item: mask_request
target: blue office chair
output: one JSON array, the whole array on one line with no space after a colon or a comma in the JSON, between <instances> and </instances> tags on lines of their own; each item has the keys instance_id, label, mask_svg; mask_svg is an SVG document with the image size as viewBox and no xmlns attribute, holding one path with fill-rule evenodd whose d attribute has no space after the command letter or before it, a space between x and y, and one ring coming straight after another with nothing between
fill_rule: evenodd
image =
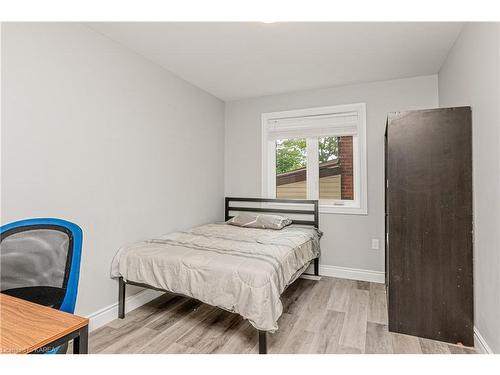
<instances>
[{"instance_id":1,"label":"blue office chair","mask_svg":"<svg viewBox=\"0 0 500 375\"><path fill-rule=\"evenodd\" d=\"M0 292L12 296L67 312L73 314L75 307L78 287L82 242L82 231L79 226L64 220L49 218L38 218L19 221L0 226ZM46 350L47 353L65 353L67 349L67 344L56 348Z\"/></svg>"}]
</instances>

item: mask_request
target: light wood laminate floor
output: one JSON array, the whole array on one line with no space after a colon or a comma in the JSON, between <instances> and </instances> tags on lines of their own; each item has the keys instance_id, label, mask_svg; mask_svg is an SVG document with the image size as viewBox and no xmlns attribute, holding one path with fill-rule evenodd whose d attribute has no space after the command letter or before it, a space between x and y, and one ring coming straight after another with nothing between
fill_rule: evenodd
<instances>
[{"instance_id":1,"label":"light wood laminate floor","mask_svg":"<svg viewBox=\"0 0 500 375\"><path fill-rule=\"evenodd\" d=\"M284 310L279 322L279 330L273 334L268 334L268 353L433 353L460 354L475 353L474 349L416 337L388 332L385 289L383 284L363 282L335 278L323 277L320 281L299 279L286 290L282 297ZM89 334L89 353L258 353L257 331L246 321L239 316L188 298L166 294L127 314L125 319L114 321Z\"/></svg>"}]
</instances>

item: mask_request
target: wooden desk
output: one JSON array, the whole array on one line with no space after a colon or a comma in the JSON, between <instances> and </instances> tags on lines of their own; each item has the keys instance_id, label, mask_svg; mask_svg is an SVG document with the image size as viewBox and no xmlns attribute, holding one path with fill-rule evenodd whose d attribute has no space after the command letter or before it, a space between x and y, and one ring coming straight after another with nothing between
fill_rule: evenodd
<instances>
[{"instance_id":1,"label":"wooden desk","mask_svg":"<svg viewBox=\"0 0 500 375\"><path fill-rule=\"evenodd\" d=\"M35 353L45 347L57 347L73 339L73 353L78 354L86 354L88 350L88 319L16 298L0 293L0 353L7 354Z\"/></svg>"}]
</instances>

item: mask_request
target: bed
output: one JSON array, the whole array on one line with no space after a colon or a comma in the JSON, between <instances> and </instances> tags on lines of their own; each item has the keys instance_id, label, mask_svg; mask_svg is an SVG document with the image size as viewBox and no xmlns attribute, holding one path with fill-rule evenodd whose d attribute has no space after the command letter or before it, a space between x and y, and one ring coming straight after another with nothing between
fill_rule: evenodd
<instances>
[{"instance_id":1,"label":"bed","mask_svg":"<svg viewBox=\"0 0 500 375\"><path fill-rule=\"evenodd\" d=\"M204 225L185 231L172 233L122 247L113 258L110 277L119 279L119 318L125 318L125 285L129 284L187 296L208 304L239 314L258 330L259 354L267 353L267 332L275 332L278 328L277 322L282 313L281 293L292 283L313 263L315 276L319 276L320 239L318 205L318 200L295 200L248 198L229 198L225 198L225 216L226 222L240 212L279 214L292 218L292 223L281 230L249 228L230 225L224 222Z\"/></svg>"}]
</instances>

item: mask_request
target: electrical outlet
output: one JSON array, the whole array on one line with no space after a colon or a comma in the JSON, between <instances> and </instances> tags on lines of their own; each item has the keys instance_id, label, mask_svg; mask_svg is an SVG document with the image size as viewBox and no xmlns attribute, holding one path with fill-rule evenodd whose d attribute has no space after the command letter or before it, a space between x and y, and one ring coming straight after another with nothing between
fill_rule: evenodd
<instances>
[{"instance_id":1,"label":"electrical outlet","mask_svg":"<svg viewBox=\"0 0 500 375\"><path fill-rule=\"evenodd\" d=\"M372 238L371 243L371 248L375 250L378 250L379 248L379 239L375 238Z\"/></svg>"}]
</instances>

